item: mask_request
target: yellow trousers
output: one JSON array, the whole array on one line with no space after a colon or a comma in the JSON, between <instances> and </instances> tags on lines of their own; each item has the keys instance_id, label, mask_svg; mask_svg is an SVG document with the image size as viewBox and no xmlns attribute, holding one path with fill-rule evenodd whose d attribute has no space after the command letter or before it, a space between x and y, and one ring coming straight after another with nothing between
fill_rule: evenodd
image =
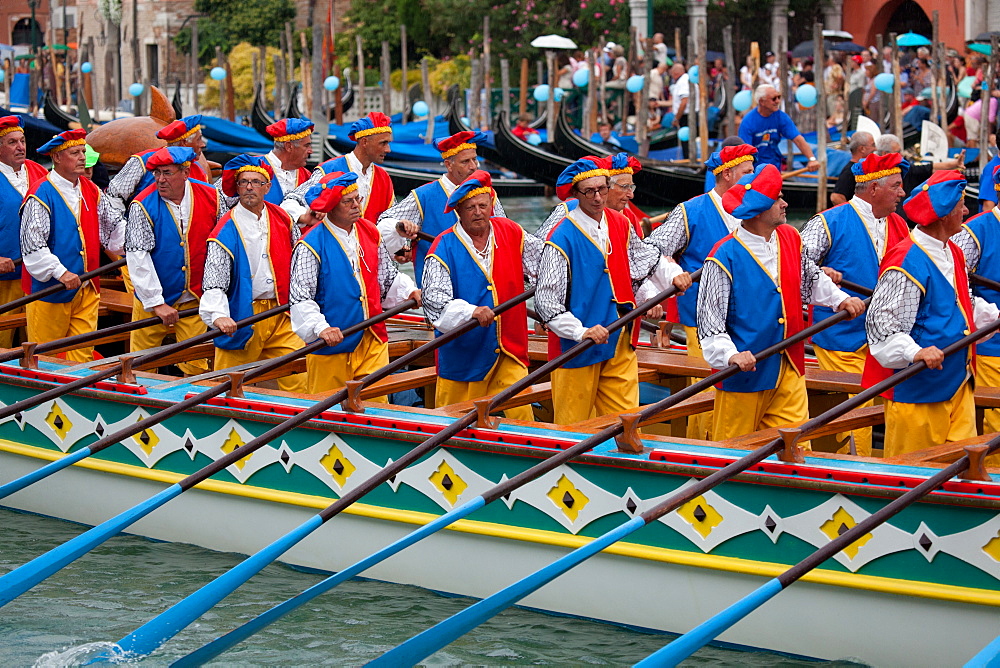
<instances>
[{"instance_id":1,"label":"yellow trousers","mask_svg":"<svg viewBox=\"0 0 1000 668\"><path fill-rule=\"evenodd\" d=\"M859 352L830 351L814 345L814 350L821 369L861 374L864 369L867 347L863 347ZM872 428L868 427L846 432L837 433L836 437L839 447L837 452L843 454L850 454L850 439L853 435L856 453L860 456L872 456ZM861 408L873 406L877 401L873 400L862 404Z\"/></svg>"},{"instance_id":2,"label":"yellow trousers","mask_svg":"<svg viewBox=\"0 0 1000 668\"><path fill-rule=\"evenodd\" d=\"M977 384L986 387L1000 387L1000 357L982 356L977 356L976 363L976 376ZM1000 409L984 409L983 433L989 433L1000 432Z\"/></svg>"},{"instance_id":3,"label":"yellow trousers","mask_svg":"<svg viewBox=\"0 0 1000 668\"><path fill-rule=\"evenodd\" d=\"M307 371L306 375L307 393L317 393L342 388L348 380L359 379L390 363L388 344L381 341L367 329L353 352L328 355L306 355ZM387 398L383 396L369 400L378 402L387 403Z\"/></svg>"},{"instance_id":4,"label":"yellow trousers","mask_svg":"<svg viewBox=\"0 0 1000 668\"><path fill-rule=\"evenodd\" d=\"M702 413L688 417L686 437L692 439L711 440L714 411L707 411ZM704 357L697 334L697 328L693 327L683 326L687 339L688 356L704 359ZM690 385L701 380L700 378L689 378L687 384Z\"/></svg>"},{"instance_id":5,"label":"yellow trousers","mask_svg":"<svg viewBox=\"0 0 1000 668\"><path fill-rule=\"evenodd\" d=\"M26 305L27 334L29 341L43 343L78 334L93 332L97 329L98 312L100 303L99 296L92 284L89 282L78 290L73 299L66 303L51 303L39 300ZM70 361L80 363L91 361L93 357L93 347L89 346L65 352L65 358Z\"/></svg>"},{"instance_id":6,"label":"yellow trousers","mask_svg":"<svg viewBox=\"0 0 1000 668\"><path fill-rule=\"evenodd\" d=\"M130 348L133 352L151 349L161 345L165 337L170 333L172 329L161 323L133 331L130 335ZM186 340L205 332L208 328L197 313L179 320L173 327L173 332L178 342ZM178 363L177 367L187 376L208 372L208 362L204 359ZM146 311L139 299L134 299L132 317L133 321L149 318L154 316L153 312ZM179 305L175 304L174 308L181 310L188 308L197 308L198 300L192 300Z\"/></svg>"},{"instance_id":7,"label":"yellow trousers","mask_svg":"<svg viewBox=\"0 0 1000 668\"><path fill-rule=\"evenodd\" d=\"M435 405L439 407L496 394L512 385L527 375L527 370L519 361L505 354L501 354L494 365L482 381L472 382L453 381L439 377L436 384ZM531 422L534 418L532 407L528 405L507 409L504 413L507 418Z\"/></svg>"},{"instance_id":8,"label":"yellow trousers","mask_svg":"<svg viewBox=\"0 0 1000 668\"><path fill-rule=\"evenodd\" d=\"M976 425L974 395L971 383L966 381L950 400L931 403L907 403L885 400L885 411L886 427L884 457L893 457L976 436Z\"/></svg>"},{"instance_id":9,"label":"yellow trousers","mask_svg":"<svg viewBox=\"0 0 1000 668\"><path fill-rule=\"evenodd\" d=\"M555 424L570 424L615 412L632 410L638 407L639 394L637 357L626 331L622 331L614 357L606 361L579 368L560 368L552 372L551 380Z\"/></svg>"},{"instance_id":10,"label":"yellow trousers","mask_svg":"<svg viewBox=\"0 0 1000 668\"><path fill-rule=\"evenodd\" d=\"M231 350L215 349L215 369L223 369L255 361L276 358L304 347L302 340L294 334L291 328L289 314L285 312L254 324L252 336L243 350ZM302 393L306 391L306 374L292 374L278 379L278 387L283 391ZM272 299L253 301L253 313L259 313L278 306L277 300Z\"/></svg>"},{"instance_id":11,"label":"yellow trousers","mask_svg":"<svg viewBox=\"0 0 1000 668\"><path fill-rule=\"evenodd\" d=\"M19 298L24 295L21 285L20 280L4 280L0 282L0 305L6 304ZM0 348L8 348L12 347L16 328L0 331ZM24 307L7 312L11 315L24 312Z\"/></svg>"},{"instance_id":12,"label":"yellow trousers","mask_svg":"<svg viewBox=\"0 0 1000 668\"><path fill-rule=\"evenodd\" d=\"M786 357L782 356L780 371L776 387L770 390L755 392L729 392L716 389L714 408L713 434L716 440L726 440L764 429L798 425L808 420L808 401L805 378L798 374ZM806 449L810 449L808 442L801 441L800 445Z\"/></svg>"}]
</instances>

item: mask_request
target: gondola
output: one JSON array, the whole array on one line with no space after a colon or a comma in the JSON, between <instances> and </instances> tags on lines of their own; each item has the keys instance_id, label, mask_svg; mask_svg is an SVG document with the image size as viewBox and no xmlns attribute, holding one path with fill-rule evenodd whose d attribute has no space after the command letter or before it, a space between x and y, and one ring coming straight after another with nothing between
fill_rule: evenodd
<instances>
[{"instance_id":1,"label":"gondola","mask_svg":"<svg viewBox=\"0 0 1000 668\"><path fill-rule=\"evenodd\" d=\"M62 131L81 128L82 126L78 118L73 116L61 108L56 102L51 92L46 90L43 96L43 115L48 122L57 127Z\"/></svg>"},{"instance_id":2,"label":"gondola","mask_svg":"<svg viewBox=\"0 0 1000 668\"><path fill-rule=\"evenodd\" d=\"M171 103L174 110L175 114L178 119L183 118L183 106L181 92L181 83L179 79L176 81L174 94Z\"/></svg>"},{"instance_id":3,"label":"gondola","mask_svg":"<svg viewBox=\"0 0 1000 668\"><path fill-rule=\"evenodd\" d=\"M350 69L345 69L341 78L343 85L341 89L341 103L342 113L348 112L353 106L355 99L355 91L350 76ZM329 122L335 122L336 118L336 106L334 98L335 92L330 94L331 100L328 115Z\"/></svg>"},{"instance_id":4,"label":"gondola","mask_svg":"<svg viewBox=\"0 0 1000 668\"><path fill-rule=\"evenodd\" d=\"M303 114L299 106L299 96L302 86L301 82L295 81L288 84L288 97L283 118L302 118Z\"/></svg>"},{"instance_id":5,"label":"gondola","mask_svg":"<svg viewBox=\"0 0 1000 668\"><path fill-rule=\"evenodd\" d=\"M35 148L43 145L55 135L65 130L44 119L39 119L25 113L11 111L0 106L0 116L17 115L20 119L25 131L28 158L37 161L48 163L50 159L46 156L41 156L36 152Z\"/></svg>"},{"instance_id":6,"label":"gondola","mask_svg":"<svg viewBox=\"0 0 1000 668\"><path fill-rule=\"evenodd\" d=\"M255 84L253 101L251 106L250 115L251 126L259 133L263 136L270 139L270 135L267 134L266 127L272 124L274 120L267 111L264 105L263 84Z\"/></svg>"}]
</instances>

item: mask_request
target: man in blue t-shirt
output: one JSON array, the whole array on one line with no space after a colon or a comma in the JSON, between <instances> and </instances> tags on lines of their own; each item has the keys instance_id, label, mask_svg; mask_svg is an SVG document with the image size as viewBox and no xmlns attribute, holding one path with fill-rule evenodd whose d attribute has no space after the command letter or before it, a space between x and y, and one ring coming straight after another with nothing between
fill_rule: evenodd
<instances>
[{"instance_id":1,"label":"man in blue t-shirt","mask_svg":"<svg viewBox=\"0 0 1000 668\"><path fill-rule=\"evenodd\" d=\"M788 115L780 110L781 94L772 86L765 84L756 88L754 95L757 104L756 108L748 112L739 126L739 137L745 142L757 148L757 164L771 164L782 170L782 156L779 150L779 144L782 138L792 140L800 152L808 158L808 171L816 171L819 167L812 150Z\"/></svg>"},{"instance_id":2,"label":"man in blue t-shirt","mask_svg":"<svg viewBox=\"0 0 1000 668\"><path fill-rule=\"evenodd\" d=\"M1000 165L1000 153L989 161L983 170L980 179L980 187L979 196L980 212L991 211L998 204L998 193L992 186L992 177L994 172ZM1000 136L997 139L997 146L1000 147Z\"/></svg>"}]
</instances>

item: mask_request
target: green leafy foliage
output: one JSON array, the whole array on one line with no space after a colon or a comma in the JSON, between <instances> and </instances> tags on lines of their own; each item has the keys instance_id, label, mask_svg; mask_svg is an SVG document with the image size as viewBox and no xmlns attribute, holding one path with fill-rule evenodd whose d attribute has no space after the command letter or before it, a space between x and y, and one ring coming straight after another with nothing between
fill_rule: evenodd
<instances>
[{"instance_id":1,"label":"green leafy foliage","mask_svg":"<svg viewBox=\"0 0 1000 668\"><path fill-rule=\"evenodd\" d=\"M199 40L199 63L208 64L214 57L217 46L227 53L239 43L246 42L255 45L278 46L280 34L286 22L295 20L296 10L291 0L209 0L195 0L195 10L207 16L198 20ZM185 54L191 53L191 29L186 27L173 38L178 50Z\"/></svg>"}]
</instances>

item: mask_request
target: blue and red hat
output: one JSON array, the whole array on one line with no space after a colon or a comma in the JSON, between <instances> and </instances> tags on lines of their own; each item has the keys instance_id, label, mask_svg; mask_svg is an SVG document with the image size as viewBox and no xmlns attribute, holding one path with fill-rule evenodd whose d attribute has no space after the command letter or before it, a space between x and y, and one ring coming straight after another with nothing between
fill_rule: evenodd
<instances>
[{"instance_id":1,"label":"blue and red hat","mask_svg":"<svg viewBox=\"0 0 1000 668\"><path fill-rule=\"evenodd\" d=\"M968 182L958 170L942 170L934 172L930 178L915 189L909 198L904 201L903 209L908 219L919 225L930 225L950 213L964 197L964 190Z\"/></svg>"},{"instance_id":2,"label":"blue and red hat","mask_svg":"<svg viewBox=\"0 0 1000 668\"><path fill-rule=\"evenodd\" d=\"M352 123L348 136L349 140L356 141L361 138L381 133L392 133L391 120L385 113L377 112L370 112L368 115Z\"/></svg>"},{"instance_id":3,"label":"blue and red hat","mask_svg":"<svg viewBox=\"0 0 1000 668\"><path fill-rule=\"evenodd\" d=\"M755 146L747 144L741 144L732 146L726 146L718 151L713 153L705 163L706 167L715 175L717 175L726 169L734 167L741 163L755 160L755 156L758 152Z\"/></svg>"},{"instance_id":4,"label":"blue and red hat","mask_svg":"<svg viewBox=\"0 0 1000 668\"><path fill-rule=\"evenodd\" d=\"M458 186L456 188L449 197L444 210L446 214L453 211L457 206L461 202L472 197L482 194L491 194L491 199L495 199L495 193L492 187L492 181L489 173L483 170L477 170Z\"/></svg>"},{"instance_id":5,"label":"blue and red hat","mask_svg":"<svg viewBox=\"0 0 1000 668\"><path fill-rule=\"evenodd\" d=\"M780 197L782 189L782 179L779 171L773 164L765 164L759 166L751 173L745 175L734 185L725 192L722 198L722 203L725 210L736 218L743 220L748 220L769 210Z\"/></svg>"},{"instance_id":6,"label":"blue and red hat","mask_svg":"<svg viewBox=\"0 0 1000 668\"><path fill-rule=\"evenodd\" d=\"M85 145L86 130L81 129L74 129L65 131L54 136L47 142L37 149L37 153L43 155L47 155L71 148L71 147Z\"/></svg>"},{"instance_id":7,"label":"blue and red hat","mask_svg":"<svg viewBox=\"0 0 1000 668\"><path fill-rule=\"evenodd\" d=\"M560 200L566 201L570 196L570 192L574 184L586 179L599 176L611 176L606 163L600 158L593 156L586 156L569 165L557 178L556 193Z\"/></svg>"},{"instance_id":8,"label":"blue and red hat","mask_svg":"<svg viewBox=\"0 0 1000 668\"><path fill-rule=\"evenodd\" d=\"M319 182L310 187L305 196L305 201L311 210L323 213L328 213L338 205L344 195L358 190L356 173L350 172L332 172L323 177Z\"/></svg>"},{"instance_id":9,"label":"blue and red hat","mask_svg":"<svg viewBox=\"0 0 1000 668\"><path fill-rule=\"evenodd\" d=\"M159 167L171 165L190 166L197 158L194 150L188 147L163 147L147 155L145 163L146 170L151 171Z\"/></svg>"},{"instance_id":10,"label":"blue and red hat","mask_svg":"<svg viewBox=\"0 0 1000 668\"><path fill-rule=\"evenodd\" d=\"M994 184L994 190L1000 193L1000 164L998 167L994 169L992 176Z\"/></svg>"},{"instance_id":11,"label":"blue and red hat","mask_svg":"<svg viewBox=\"0 0 1000 668\"><path fill-rule=\"evenodd\" d=\"M856 162L851 169L857 183L863 183L897 174L905 176L909 169L910 165L899 153L890 153L883 155L871 153L864 160Z\"/></svg>"},{"instance_id":12,"label":"blue and red hat","mask_svg":"<svg viewBox=\"0 0 1000 668\"><path fill-rule=\"evenodd\" d=\"M293 141L307 137L314 131L314 123L307 118L286 118L270 125L265 128L266 132L277 142L284 142Z\"/></svg>"},{"instance_id":13,"label":"blue and red hat","mask_svg":"<svg viewBox=\"0 0 1000 668\"><path fill-rule=\"evenodd\" d=\"M633 174L641 170L642 166L638 160L634 157L625 152L621 152L605 159L604 166L609 170L609 176L615 176L623 174Z\"/></svg>"},{"instance_id":14,"label":"blue and red hat","mask_svg":"<svg viewBox=\"0 0 1000 668\"><path fill-rule=\"evenodd\" d=\"M435 147L441 154L442 159L447 159L464 150L471 149L476 150L478 144L484 143L487 139L487 135L480 131L462 131L453 135L435 141Z\"/></svg>"},{"instance_id":15,"label":"blue and red hat","mask_svg":"<svg viewBox=\"0 0 1000 668\"><path fill-rule=\"evenodd\" d=\"M15 131L23 132L24 129L18 116L11 115L10 116L0 117L0 137Z\"/></svg>"},{"instance_id":16,"label":"blue and red hat","mask_svg":"<svg viewBox=\"0 0 1000 668\"><path fill-rule=\"evenodd\" d=\"M186 140L197 132L202 129L201 121L203 115L192 115L174 121L160 129L156 135L159 139L166 141L170 144L177 143Z\"/></svg>"},{"instance_id":17,"label":"blue and red hat","mask_svg":"<svg viewBox=\"0 0 1000 668\"><path fill-rule=\"evenodd\" d=\"M240 173L251 172L259 174L269 181L273 180L273 170L268 161L262 157L245 154L241 154L226 163L223 170L222 183L222 191L229 197L235 197L238 193L236 182Z\"/></svg>"}]
</instances>

